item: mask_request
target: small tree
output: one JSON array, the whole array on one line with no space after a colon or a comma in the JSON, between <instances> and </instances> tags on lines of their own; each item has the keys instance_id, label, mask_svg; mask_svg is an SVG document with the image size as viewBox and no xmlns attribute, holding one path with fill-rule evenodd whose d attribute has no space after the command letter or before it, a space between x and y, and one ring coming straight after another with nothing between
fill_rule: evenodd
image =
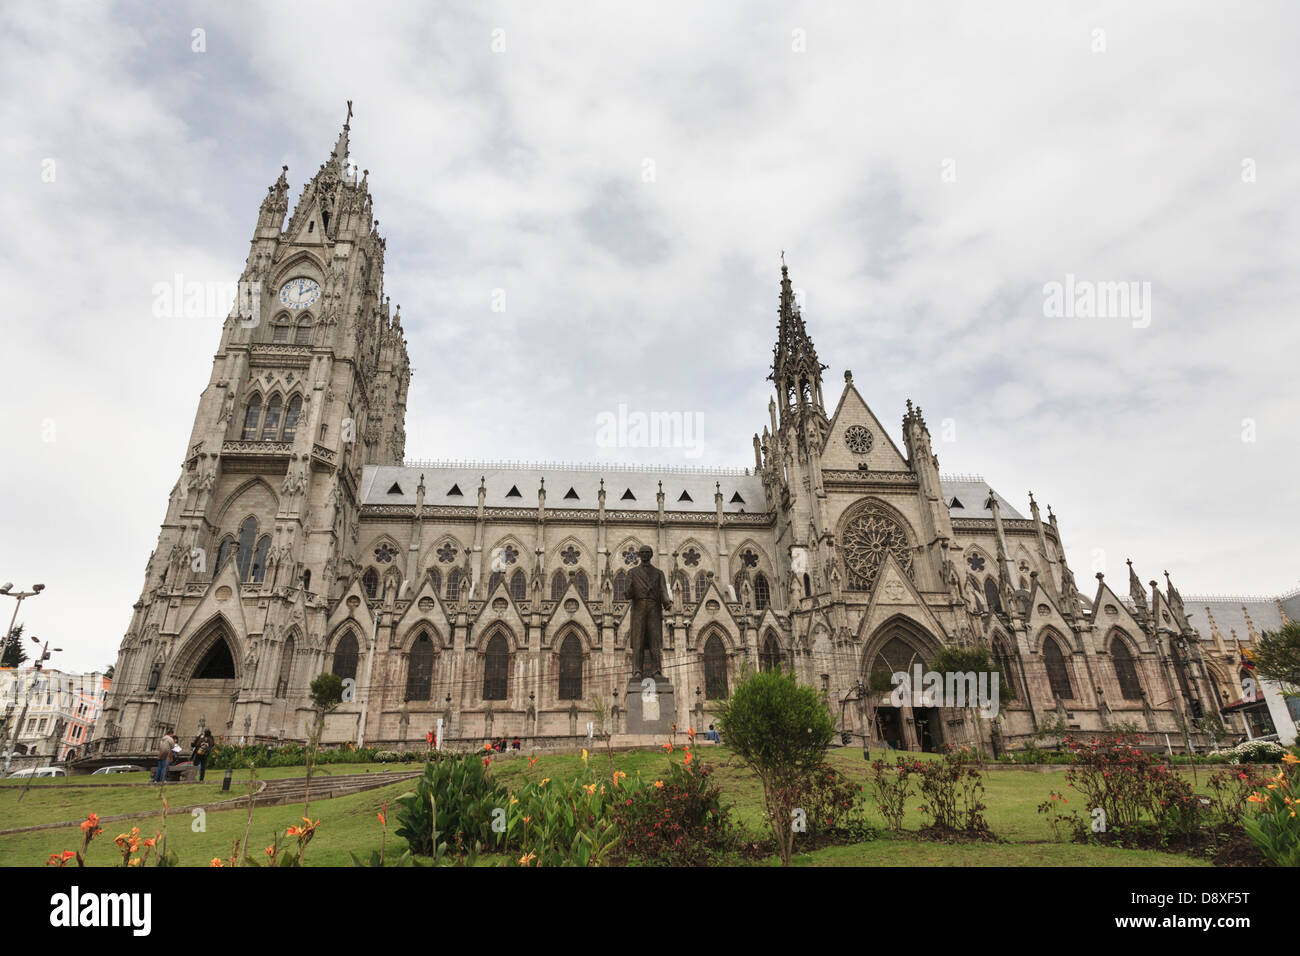
<instances>
[{"instance_id":1,"label":"small tree","mask_svg":"<svg viewBox=\"0 0 1300 956\"><path fill-rule=\"evenodd\" d=\"M310 788L314 758L317 752L326 716L342 704L343 680L337 675L330 672L323 672L313 679L310 686L311 699L317 716L312 729L306 759L306 780L304 802L304 815L309 817Z\"/></svg>"},{"instance_id":2,"label":"small tree","mask_svg":"<svg viewBox=\"0 0 1300 956\"><path fill-rule=\"evenodd\" d=\"M1277 631L1265 633L1261 637L1253 654L1258 676L1265 679L1275 681L1281 685L1284 696L1293 697L1300 695L1300 622L1290 621Z\"/></svg>"},{"instance_id":3,"label":"small tree","mask_svg":"<svg viewBox=\"0 0 1300 956\"><path fill-rule=\"evenodd\" d=\"M614 771L614 761L612 747L613 724L611 708L601 695L593 695L591 702L595 734L604 740L606 745L609 761L611 776Z\"/></svg>"},{"instance_id":4,"label":"small tree","mask_svg":"<svg viewBox=\"0 0 1300 956\"><path fill-rule=\"evenodd\" d=\"M718 718L728 745L759 778L763 786L766 812L783 866L789 866L795 832L793 824L797 804L812 772L822 764L834 734L834 723L821 696L811 687L799 685L792 673L775 670L747 675L738 683L731 697L719 707Z\"/></svg>"},{"instance_id":5,"label":"small tree","mask_svg":"<svg viewBox=\"0 0 1300 956\"><path fill-rule=\"evenodd\" d=\"M22 637L24 624L18 624L11 631L3 642L3 649L0 653L0 667L18 668L29 659L22 643Z\"/></svg>"}]
</instances>

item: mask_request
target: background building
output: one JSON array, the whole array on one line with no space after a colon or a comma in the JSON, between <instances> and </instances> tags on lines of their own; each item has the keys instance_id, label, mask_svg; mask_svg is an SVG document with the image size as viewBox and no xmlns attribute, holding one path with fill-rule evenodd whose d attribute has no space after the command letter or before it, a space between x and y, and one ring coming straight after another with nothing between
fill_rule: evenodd
<instances>
[{"instance_id":1,"label":"background building","mask_svg":"<svg viewBox=\"0 0 1300 956\"><path fill-rule=\"evenodd\" d=\"M92 738L112 681L102 673L69 673L50 668L36 668L0 669L0 721L5 729L1 749L14 744L13 729L26 709L14 748L15 754L48 755L54 760L74 759Z\"/></svg>"}]
</instances>

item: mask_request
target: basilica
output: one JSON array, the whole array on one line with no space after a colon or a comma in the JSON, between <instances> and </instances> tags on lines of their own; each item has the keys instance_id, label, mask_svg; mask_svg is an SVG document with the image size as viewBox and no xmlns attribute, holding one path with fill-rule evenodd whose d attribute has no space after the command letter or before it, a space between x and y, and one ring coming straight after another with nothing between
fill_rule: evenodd
<instances>
[{"instance_id":1,"label":"basilica","mask_svg":"<svg viewBox=\"0 0 1300 956\"><path fill-rule=\"evenodd\" d=\"M160 532L123 640L98 735L106 750L152 739L171 726L186 740L202 728L233 739L305 739L314 720L309 683L325 670L345 678L345 701L324 721L325 742L415 747L438 725L451 746L516 735L536 746L574 746L594 720L623 735L630 661L627 574L647 545L671 586L673 607L665 613L663 661L680 727L705 728L742 673L782 667L822 692L846 740L916 751L977 742L1007 750L1053 734L1131 727L1186 750L1230 729L1241 695L1238 650L1200 636L1173 584L1143 583L1131 566L1117 590L1103 574L1080 582L1066 560L1058 517L1032 497L1015 505L977 477L941 475L924 413L909 402L896 430L885 427L846 372L829 383L782 262L778 294L779 323L770 370L773 392L766 411L756 408L752 465L716 469L405 461L405 418L411 372L402 322L384 290L384 250L364 172L348 165L348 124L291 209L285 170L261 201L237 305L226 320ZM879 676L926 666L943 648L985 645L1006 680L994 717L954 706L889 705Z\"/></svg>"}]
</instances>

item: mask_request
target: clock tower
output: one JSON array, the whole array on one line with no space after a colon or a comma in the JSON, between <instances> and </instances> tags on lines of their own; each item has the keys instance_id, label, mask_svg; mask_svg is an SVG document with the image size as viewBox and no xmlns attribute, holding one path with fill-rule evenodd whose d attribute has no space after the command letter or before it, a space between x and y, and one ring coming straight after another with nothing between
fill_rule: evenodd
<instances>
[{"instance_id":1,"label":"clock tower","mask_svg":"<svg viewBox=\"0 0 1300 956\"><path fill-rule=\"evenodd\" d=\"M319 655L327 608L360 572L356 552L363 465L401 464L405 447L404 424L410 369L399 309L391 311L383 283L385 244L373 215L367 177L348 162L351 103L347 119L329 156L304 187L289 216L287 166L263 198L234 307L224 322L208 385L202 394L163 525L121 652L105 718L121 737L150 737L171 726L184 736L201 724L218 733L299 735L305 717L290 706L284 693L294 671L294 657Z\"/></svg>"}]
</instances>

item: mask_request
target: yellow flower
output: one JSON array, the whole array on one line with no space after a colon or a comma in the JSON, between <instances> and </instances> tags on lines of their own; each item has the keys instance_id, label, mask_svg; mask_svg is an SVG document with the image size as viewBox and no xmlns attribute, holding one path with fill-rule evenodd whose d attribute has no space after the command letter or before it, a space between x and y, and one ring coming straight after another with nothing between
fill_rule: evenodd
<instances>
[{"instance_id":1,"label":"yellow flower","mask_svg":"<svg viewBox=\"0 0 1300 956\"><path fill-rule=\"evenodd\" d=\"M587 749L583 748L582 751L582 759L585 764L588 760L588 753Z\"/></svg>"},{"instance_id":2,"label":"yellow flower","mask_svg":"<svg viewBox=\"0 0 1300 956\"><path fill-rule=\"evenodd\" d=\"M540 781L540 786L544 786L548 783L550 778L549 777L547 778L543 778L541 782Z\"/></svg>"},{"instance_id":3,"label":"yellow flower","mask_svg":"<svg viewBox=\"0 0 1300 956\"><path fill-rule=\"evenodd\" d=\"M512 797L510 801L511 805L519 803L517 797Z\"/></svg>"},{"instance_id":4,"label":"yellow flower","mask_svg":"<svg viewBox=\"0 0 1300 956\"><path fill-rule=\"evenodd\" d=\"M536 857L535 853L529 852L519 859L520 866L529 866Z\"/></svg>"},{"instance_id":5,"label":"yellow flower","mask_svg":"<svg viewBox=\"0 0 1300 956\"><path fill-rule=\"evenodd\" d=\"M596 784L589 784L584 787L589 796L590 795L594 794L596 790Z\"/></svg>"},{"instance_id":6,"label":"yellow flower","mask_svg":"<svg viewBox=\"0 0 1300 956\"><path fill-rule=\"evenodd\" d=\"M1254 803L1266 803L1267 799L1263 797L1257 792L1255 792L1248 797L1248 801Z\"/></svg>"}]
</instances>

